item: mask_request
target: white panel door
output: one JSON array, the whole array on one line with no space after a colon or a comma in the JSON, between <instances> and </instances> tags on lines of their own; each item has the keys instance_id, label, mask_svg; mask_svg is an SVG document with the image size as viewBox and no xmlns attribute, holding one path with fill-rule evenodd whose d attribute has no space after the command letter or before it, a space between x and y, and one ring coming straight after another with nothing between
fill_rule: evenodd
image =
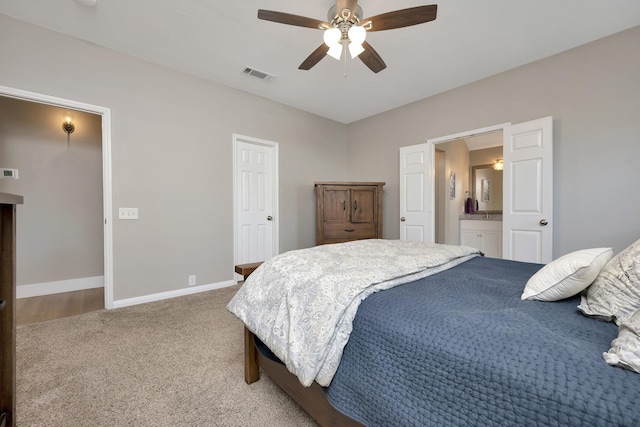
<instances>
[{"instance_id":1,"label":"white panel door","mask_svg":"<svg viewBox=\"0 0 640 427\"><path fill-rule=\"evenodd\" d=\"M236 137L234 141L235 159L234 169L235 237L235 264L265 261L271 258L277 251L274 236L276 195L275 186L275 159L274 146L262 144L243 137Z\"/></svg>"},{"instance_id":2,"label":"white panel door","mask_svg":"<svg viewBox=\"0 0 640 427\"><path fill-rule=\"evenodd\" d=\"M552 261L553 215L553 182L552 145L553 141L552 128L552 116L505 127L503 153L504 158L503 189L503 258L527 262L546 263Z\"/></svg>"},{"instance_id":3,"label":"white panel door","mask_svg":"<svg viewBox=\"0 0 640 427\"><path fill-rule=\"evenodd\" d=\"M400 239L430 242L434 239L430 222L430 207L431 203L430 196L432 187L429 163L430 159L429 144L420 144L412 146L400 148Z\"/></svg>"}]
</instances>

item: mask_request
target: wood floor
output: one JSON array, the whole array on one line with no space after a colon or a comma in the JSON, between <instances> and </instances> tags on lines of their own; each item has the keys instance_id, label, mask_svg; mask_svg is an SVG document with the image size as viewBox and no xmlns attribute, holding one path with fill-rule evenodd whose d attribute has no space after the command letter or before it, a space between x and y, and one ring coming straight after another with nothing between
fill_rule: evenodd
<instances>
[{"instance_id":1,"label":"wood floor","mask_svg":"<svg viewBox=\"0 0 640 427\"><path fill-rule=\"evenodd\" d=\"M91 289L27 298L16 299L16 321L17 325L22 325L81 314L102 309L104 308L104 288Z\"/></svg>"}]
</instances>

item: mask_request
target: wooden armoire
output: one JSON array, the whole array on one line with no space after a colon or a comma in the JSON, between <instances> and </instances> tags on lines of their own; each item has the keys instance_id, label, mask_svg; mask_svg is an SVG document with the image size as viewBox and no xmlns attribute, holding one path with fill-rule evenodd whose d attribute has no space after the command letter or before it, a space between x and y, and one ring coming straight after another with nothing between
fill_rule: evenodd
<instances>
[{"instance_id":1,"label":"wooden armoire","mask_svg":"<svg viewBox=\"0 0 640 427\"><path fill-rule=\"evenodd\" d=\"M316 244L318 245L364 239L377 238L382 238L382 187L386 184L383 182L315 182L317 211Z\"/></svg>"}]
</instances>

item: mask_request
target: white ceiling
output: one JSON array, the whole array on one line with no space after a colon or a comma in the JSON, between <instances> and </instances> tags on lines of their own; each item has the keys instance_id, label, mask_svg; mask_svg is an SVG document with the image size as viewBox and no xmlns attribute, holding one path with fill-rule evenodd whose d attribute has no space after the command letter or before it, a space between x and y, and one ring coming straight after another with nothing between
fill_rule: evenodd
<instances>
[{"instance_id":1,"label":"white ceiling","mask_svg":"<svg viewBox=\"0 0 640 427\"><path fill-rule=\"evenodd\" d=\"M97 7L87 7L74 0L0 0L1 13L99 45L254 94L343 123L350 123L557 53L640 24L640 0L404 0L400 1L364 0L359 1L366 17L394 10L439 2L436 21L407 28L369 33L366 38L386 62L388 68L377 74L372 73L359 59L346 61L347 77L343 77L346 63L327 57L309 71L297 70L298 65L322 43L322 31L257 20L257 9L268 9L324 20L333 0L234 0L97 0ZM243 75L242 70L247 66L275 75L276 79L268 83Z\"/></svg>"}]
</instances>

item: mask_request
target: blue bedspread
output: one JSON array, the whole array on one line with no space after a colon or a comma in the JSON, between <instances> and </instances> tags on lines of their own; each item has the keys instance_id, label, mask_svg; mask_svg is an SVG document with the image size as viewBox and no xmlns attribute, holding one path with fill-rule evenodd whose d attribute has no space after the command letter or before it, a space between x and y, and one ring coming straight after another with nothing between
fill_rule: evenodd
<instances>
[{"instance_id":1,"label":"blue bedspread","mask_svg":"<svg viewBox=\"0 0 640 427\"><path fill-rule=\"evenodd\" d=\"M361 304L353 324L353 331L344 352L340 366L327 392L328 398L337 409L369 426L640 426L640 375L605 363L601 357L617 334L617 326L588 318L577 312L578 298L555 302L521 301L520 296L527 280L541 265L487 258L476 258L452 269L427 278L372 295Z\"/></svg>"}]
</instances>

